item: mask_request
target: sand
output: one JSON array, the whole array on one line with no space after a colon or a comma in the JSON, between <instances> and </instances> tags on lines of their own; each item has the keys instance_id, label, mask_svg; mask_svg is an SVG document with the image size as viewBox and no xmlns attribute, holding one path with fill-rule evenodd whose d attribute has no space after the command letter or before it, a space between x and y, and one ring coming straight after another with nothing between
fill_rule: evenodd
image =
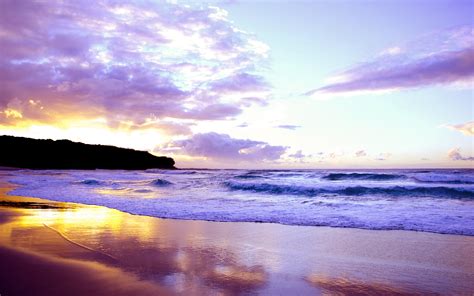
<instances>
[{"instance_id":1,"label":"sand","mask_svg":"<svg viewBox=\"0 0 474 296\"><path fill-rule=\"evenodd\" d=\"M310 227L260 223L229 223L171 220L132 215L103 207L54 202L36 198L6 196L13 185L2 182L0 187L0 295L161 295L174 294L197 295L225 295L248 294L279 295L392 295L451 294L474 295L474 237L403 231L379 231L322 227Z\"/></svg>"}]
</instances>

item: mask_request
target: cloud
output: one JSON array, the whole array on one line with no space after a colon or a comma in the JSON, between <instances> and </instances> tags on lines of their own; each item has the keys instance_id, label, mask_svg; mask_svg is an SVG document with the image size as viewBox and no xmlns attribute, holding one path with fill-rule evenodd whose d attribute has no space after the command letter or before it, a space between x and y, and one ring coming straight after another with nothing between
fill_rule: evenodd
<instances>
[{"instance_id":1,"label":"cloud","mask_svg":"<svg viewBox=\"0 0 474 296\"><path fill-rule=\"evenodd\" d=\"M364 157L368 154L364 151L366 150L358 150L360 151L356 151L355 154L356 157Z\"/></svg>"},{"instance_id":2,"label":"cloud","mask_svg":"<svg viewBox=\"0 0 474 296\"><path fill-rule=\"evenodd\" d=\"M279 125L274 127L278 128L291 130L295 130L302 127L298 125Z\"/></svg>"},{"instance_id":3,"label":"cloud","mask_svg":"<svg viewBox=\"0 0 474 296\"><path fill-rule=\"evenodd\" d=\"M462 84L472 89L474 76L474 46L472 42L474 36L473 29L469 26L465 26L429 34L405 46L393 47L383 51L373 59L350 68L332 78L330 83L310 91L305 94L316 97L322 97L341 94L345 95L365 93L374 93L436 85L445 85Z\"/></svg>"},{"instance_id":4,"label":"cloud","mask_svg":"<svg viewBox=\"0 0 474 296\"><path fill-rule=\"evenodd\" d=\"M114 126L112 122L109 122L109 125L116 128L123 128L129 130L137 130L156 129L160 130L167 134L172 135L186 135L191 134L191 126L196 125L193 123L186 123L176 122L164 120L148 120L141 123L137 123L122 121L117 121Z\"/></svg>"},{"instance_id":5,"label":"cloud","mask_svg":"<svg viewBox=\"0 0 474 296\"><path fill-rule=\"evenodd\" d=\"M265 91L269 90L269 84L261 76L248 74L249 73L239 73L232 76L226 77L222 79L210 83L210 90L221 94L223 93L227 93L244 92L242 91L251 92L256 92Z\"/></svg>"},{"instance_id":6,"label":"cloud","mask_svg":"<svg viewBox=\"0 0 474 296\"><path fill-rule=\"evenodd\" d=\"M392 155L391 153L380 153L375 159L375 160L380 161L385 161L389 159Z\"/></svg>"},{"instance_id":7,"label":"cloud","mask_svg":"<svg viewBox=\"0 0 474 296\"><path fill-rule=\"evenodd\" d=\"M474 121L470 121L462 124L452 125L445 125L445 127L458 131L464 134L469 136L473 136L474 134Z\"/></svg>"},{"instance_id":8,"label":"cloud","mask_svg":"<svg viewBox=\"0 0 474 296\"><path fill-rule=\"evenodd\" d=\"M474 157L467 157L463 156L460 152L460 148L454 148L450 150L449 149L447 156L448 154L448 158L454 161L474 161Z\"/></svg>"},{"instance_id":9,"label":"cloud","mask_svg":"<svg viewBox=\"0 0 474 296\"><path fill-rule=\"evenodd\" d=\"M228 135L211 132L207 133L196 134L187 139L173 141L157 149L160 151L172 151L176 154L195 156L221 160L246 161L277 161L285 153L288 147L280 146L274 146L264 142L245 139L235 139Z\"/></svg>"},{"instance_id":10,"label":"cloud","mask_svg":"<svg viewBox=\"0 0 474 296\"><path fill-rule=\"evenodd\" d=\"M288 158L292 161L299 163L308 163L308 160L312 160L311 159L313 156L310 154L304 154L302 150L299 150L294 153L287 155Z\"/></svg>"},{"instance_id":11,"label":"cloud","mask_svg":"<svg viewBox=\"0 0 474 296\"><path fill-rule=\"evenodd\" d=\"M307 157L307 155L303 154L302 150L299 150L293 154L290 154L289 157L292 158L298 159L302 159Z\"/></svg>"},{"instance_id":12,"label":"cloud","mask_svg":"<svg viewBox=\"0 0 474 296\"><path fill-rule=\"evenodd\" d=\"M0 125L10 125L43 123L56 125L63 122L85 119L104 118L110 127L127 126L134 128L150 128L153 121L158 129L174 128L178 125L184 127L180 133L189 133L185 126L189 120L218 120L232 118L241 113L243 109L265 101L271 87L259 73L268 56L269 47L256 39L253 35L238 28L228 19L226 11L213 6L176 4L168 2L138 1L97 1L92 5L86 1L24 1L4 0L2 4L2 16L0 20L0 82Z\"/></svg>"}]
</instances>

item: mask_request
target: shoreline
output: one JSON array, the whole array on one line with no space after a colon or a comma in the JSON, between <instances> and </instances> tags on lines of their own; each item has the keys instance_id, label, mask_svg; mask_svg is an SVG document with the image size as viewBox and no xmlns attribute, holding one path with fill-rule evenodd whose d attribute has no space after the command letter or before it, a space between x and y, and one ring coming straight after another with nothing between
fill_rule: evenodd
<instances>
[{"instance_id":1,"label":"shoreline","mask_svg":"<svg viewBox=\"0 0 474 296\"><path fill-rule=\"evenodd\" d=\"M131 214L108 208L64 202L56 202L43 199L12 196L4 194L15 186L1 182L0 203L0 247L0 257L13 253L21 257L33 254L35 258L47 257L52 270L66 267L74 270L76 261L86 264L89 271L95 270L87 264L93 262L114 276L122 275L136 288L138 283L156 291L197 294L217 292L230 295L242 293L271 294L289 292L302 294L349 293L402 295L406 294L445 293L468 294L474 292L474 237L398 230L367 230L363 229L286 225L270 223L240 222L213 222L197 220L164 219ZM88 281L102 282L93 277L101 277L98 272L88 272L90 278L69 279L68 285L82 285ZM12 268L21 273L25 266L9 266L8 270L2 270L0 274L8 274ZM19 204L7 207L1 205L6 199ZM130 288L126 285L115 291L119 295ZM0 286L0 293L15 295L7 292L8 287ZM21 285L34 286L35 282L26 281ZM37 203L43 207L32 204L20 204L26 202ZM90 249L81 248L73 243L82 245ZM60 234L72 241L67 242ZM43 296L52 291L44 291Z\"/></svg>"},{"instance_id":2,"label":"shoreline","mask_svg":"<svg viewBox=\"0 0 474 296\"><path fill-rule=\"evenodd\" d=\"M53 203L65 203L96 207L103 207L111 210L115 210L128 215L164 220L183 221L198 221L213 223L232 223L255 224L273 224L291 227L312 227L336 229L349 229L370 231L379 232L406 232L425 233L437 235L459 236L470 237L474 238L474 235L443 232L438 232L426 230L397 229L380 229L370 228L354 227L338 226L316 225L297 224L293 224L278 222L256 221L236 221L216 220L197 218L195 219L187 218L160 217L143 214L138 214L131 212L106 206L89 203L82 203L70 201L62 201L50 200L46 198L17 195L18 197L22 197L28 199L37 199ZM0 170L0 187L1 185L3 177ZM19 186L19 185L3 180L3 181L15 186ZM13 191L16 188L12 188Z\"/></svg>"},{"instance_id":3,"label":"shoreline","mask_svg":"<svg viewBox=\"0 0 474 296\"><path fill-rule=\"evenodd\" d=\"M56 201L38 197L32 197L20 195L16 195L19 197L26 198L28 199L31 198L37 199L48 202L57 203L55 202L61 203L76 204L76 205L96 207L102 207L111 210L117 211L128 215L140 217L145 217L155 219L175 221L203 222L212 223L227 223L248 224L252 225L255 224L259 225L260 224L279 225L287 227L294 227L298 228L301 227L337 229L359 230L375 232L400 232L404 233L408 232L421 233L425 233L434 235L451 236L470 237L474 238L474 235L461 234L451 233L444 233L431 231L417 230L395 229L377 229L354 227L337 226L317 225L289 224L278 222L247 221L228 221L212 220L200 219L182 218L160 217L152 216L144 214L137 214L130 212L125 211L102 205L83 203L59 201ZM0 200L0 207L2 206Z\"/></svg>"}]
</instances>

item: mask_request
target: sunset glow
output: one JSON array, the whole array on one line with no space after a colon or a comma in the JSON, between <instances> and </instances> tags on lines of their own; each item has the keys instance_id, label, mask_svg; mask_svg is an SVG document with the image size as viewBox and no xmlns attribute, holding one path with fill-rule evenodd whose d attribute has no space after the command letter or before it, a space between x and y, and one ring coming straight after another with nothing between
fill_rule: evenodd
<instances>
[{"instance_id":1,"label":"sunset glow","mask_svg":"<svg viewBox=\"0 0 474 296\"><path fill-rule=\"evenodd\" d=\"M250 168L471 167L474 154L473 136L474 34L472 23L472 1L422 1L364 2L332 1L213 1L209 3L181 1L98 1L92 6L83 1L8 1L1 1L0 38L0 133L35 138L67 139L93 144L104 144L149 151L155 154L173 156L179 167Z\"/></svg>"}]
</instances>

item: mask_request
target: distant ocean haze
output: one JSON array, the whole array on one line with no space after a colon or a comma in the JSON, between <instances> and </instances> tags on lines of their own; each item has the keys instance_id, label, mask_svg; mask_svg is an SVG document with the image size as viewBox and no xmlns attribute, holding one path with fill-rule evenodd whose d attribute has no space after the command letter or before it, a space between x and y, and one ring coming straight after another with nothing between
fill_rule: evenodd
<instances>
[{"instance_id":1,"label":"distant ocean haze","mask_svg":"<svg viewBox=\"0 0 474 296\"><path fill-rule=\"evenodd\" d=\"M278 223L282 224L345 227L384 230L407 230L466 235L474 236L474 170L465 169L455 170L281 170L151 170L142 171L76 170L65 171L59 170L35 171L25 170L13 172L9 181L21 185L10 194L44 198L54 200L106 206L130 213L164 218L221 221L227 222L234 221Z\"/></svg>"}]
</instances>

